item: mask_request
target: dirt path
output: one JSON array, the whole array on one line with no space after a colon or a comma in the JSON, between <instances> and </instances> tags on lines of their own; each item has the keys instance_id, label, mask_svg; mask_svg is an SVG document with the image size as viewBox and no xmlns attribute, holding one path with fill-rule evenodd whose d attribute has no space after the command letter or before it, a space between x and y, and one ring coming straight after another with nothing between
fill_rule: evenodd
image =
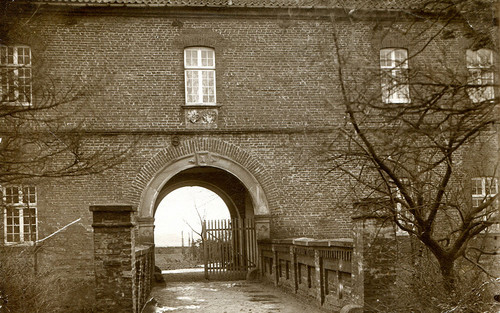
<instances>
[{"instance_id":1,"label":"dirt path","mask_svg":"<svg viewBox=\"0 0 500 313\"><path fill-rule=\"evenodd\" d=\"M276 312L285 313L316 313L323 312L319 308L303 303L298 299L272 286L263 284L258 282L240 281L227 282L209 281L211 282L167 282L166 287L155 287L152 292L155 302L149 304L148 308L143 312L148 313L180 312L193 313L201 312L206 313L234 313L238 312L257 313L272 313Z\"/></svg>"}]
</instances>

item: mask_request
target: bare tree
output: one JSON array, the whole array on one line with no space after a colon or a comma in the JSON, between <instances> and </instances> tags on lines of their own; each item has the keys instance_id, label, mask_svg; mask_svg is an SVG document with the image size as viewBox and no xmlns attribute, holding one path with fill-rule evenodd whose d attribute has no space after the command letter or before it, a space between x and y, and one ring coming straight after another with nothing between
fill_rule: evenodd
<instances>
[{"instance_id":1,"label":"bare tree","mask_svg":"<svg viewBox=\"0 0 500 313\"><path fill-rule=\"evenodd\" d=\"M99 134L93 133L91 121L98 119L91 108L91 97L105 88L110 76L84 76L74 72L71 79L64 78L52 69L44 54L44 43L35 26L40 14L38 7L25 1L0 1L0 187L11 184L16 191L22 190L22 196L16 195L15 203L26 205L24 212L30 213L29 218L24 217L25 228L29 228L29 238L22 238L33 245L11 245L3 247L0 252L0 312L52 312L58 309L57 305L77 306L65 291L76 286L61 287L61 274L56 270L38 270L37 253L47 240L69 226L79 221L78 219L40 240L36 238L34 211L29 209L30 204L29 195L24 193L26 189L15 185L37 185L44 179L98 174L121 164L132 153L135 142L105 144ZM6 196L0 188L0 210L2 214L14 201L13 195L5 204Z\"/></svg>"},{"instance_id":2,"label":"bare tree","mask_svg":"<svg viewBox=\"0 0 500 313\"><path fill-rule=\"evenodd\" d=\"M379 199L376 212L369 213L388 217L400 229L415 237L431 251L438 263L445 286L450 290L454 288L456 279L455 263L458 259L466 257L470 242L497 221L498 111L498 98L494 93L494 59L497 49L495 38L491 3L483 1L425 1L418 9L405 12L403 18L384 24L377 23L373 28L382 42L385 36L395 36L406 39L404 50L391 46L370 51L362 63L359 57L353 58L350 44L345 38L345 29L336 28L332 35L334 55L334 84L340 88L340 105L345 109L345 126L340 128L338 140L328 148L328 160L332 172L340 172L348 178L359 192L356 196ZM467 53L460 54L454 49L461 40L468 41ZM473 200L470 195L473 188L482 188L481 198ZM350 10L350 20L356 23L355 10Z\"/></svg>"},{"instance_id":3,"label":"bare tree","mask_svg":"<svg viewBox=\"0 0 500 313\"><path fill-rule=\"evenodd\" d=\"M203 243L203 237L204 237L202 232L203 230L203 225L205 224L206 218L206 211L204 208L203 212L200 212L200 208L199 208L196 200L196 196L194 194L193 199L193 205L196 212L198 218L197 223L199 225L194 225L189 221L183 218L183 222L190 228L192 232L200 237Z\"/></svg>"},{"instance_id":4,"label":"bare tree","mask_svg":"<svg viewBox=\"0 0 500 313\"><path fill-rule=\"evenodd\" d=\"M117 145L111 148L107 147L99 148L92 144L92 133L88 129L95 117L89 104L92 97L96 92L103 89L109 77L93 77L74 75L72 80L64 79L51 71L43 55L44 47L43 41L37 35L32 25L39 16L38 7L19 1L1 1L0 6L1 13L0 32L0 78L1 82L0 95L0 184L16 181L47 177L65 177L100 173L123 162L133 144Z\"/></svg>"}]
</instances>

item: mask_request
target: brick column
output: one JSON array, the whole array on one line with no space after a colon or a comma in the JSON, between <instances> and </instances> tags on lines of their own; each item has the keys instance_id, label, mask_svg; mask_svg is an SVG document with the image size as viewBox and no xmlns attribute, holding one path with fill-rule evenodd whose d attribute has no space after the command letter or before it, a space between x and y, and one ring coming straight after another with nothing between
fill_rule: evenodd
<instances>
[{"instance_id":1,"label":"brick column","mask_svg":"<svg viewBox=\"0 0 500 313\"><path fill-rule=\"evenodd\" d=\"M136 312L135 277L135 245L133 215L134 209L129 205L123 205L96 205L90 206L90 210L93 214L94 244L94 266L96 285L96 304L97 312Z\"/></svg>"},{"instance_id":2,"label":"brick column","mask_svg":"<svg viewBox=\"0 0 500 313\"><path fill-rule=\"evenodd\" d=\"M354 278L354 285L358 292L362 291L363 294L359 295L363 300L365 308L371 308L377 310L383 310L396 300L397 265L398 267L397 252L398 246L394 226L386 216L376 215L371 212L380 212L377 206L386 204L379 200L374 199L357 204L356 208L359 215L353 218L355 232L354 241L355 243L353 260L355 269L352 271L357 274Z\"/></svg>"}]
</instances>

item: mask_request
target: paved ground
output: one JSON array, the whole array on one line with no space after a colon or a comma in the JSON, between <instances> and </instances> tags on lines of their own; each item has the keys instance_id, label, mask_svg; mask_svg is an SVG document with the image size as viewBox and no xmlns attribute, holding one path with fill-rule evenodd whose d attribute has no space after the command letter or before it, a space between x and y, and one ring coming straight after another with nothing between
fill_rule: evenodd
<instances>
[{"instance_id":1,"label":"paved ground","mask_svg":"<svg viewBox=\"0 0 500 313\"><path fill-rule=\"evenodd\" d=\"M269 285L251 281L235 281L231 282L215 281L202 281L190 282L182 281L171 282L167 281L165 287L155 287L152 292L154 299L148 306L144 312L145 313L183 312L188 313L237 313L241 312L254 313L273 313L277 312L284 313L315 313L324 312L318 308L304 303L291 295Z\"/></svg>"}]
</instances>

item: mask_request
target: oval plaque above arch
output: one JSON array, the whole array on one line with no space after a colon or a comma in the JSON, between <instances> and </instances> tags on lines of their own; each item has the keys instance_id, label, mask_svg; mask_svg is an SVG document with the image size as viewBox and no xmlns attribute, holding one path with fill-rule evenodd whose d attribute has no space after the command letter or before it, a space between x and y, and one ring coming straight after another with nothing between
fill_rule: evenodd
<instances>
[{"instance_id":1,"label":"oval plaque above arch","mask_svg":"<svg viewBox=\"0 0 500 313\"><path fill-rule=\"evenodd\" d=\"M252 203L258 239L270 238L269 201L274 201L266 196L276 194L276 188L266 170L249 154L243 150L226 142L214 139L186 140L176 147L170 147L161 151L146 164L142 168L131 186L130 201L138 206L139 242L153 242L154 214L158 197L166 183L175 175L183 171L196 167L214 167L232 174L245 186L250 196Z\"/></svg>"}]
</instances>

